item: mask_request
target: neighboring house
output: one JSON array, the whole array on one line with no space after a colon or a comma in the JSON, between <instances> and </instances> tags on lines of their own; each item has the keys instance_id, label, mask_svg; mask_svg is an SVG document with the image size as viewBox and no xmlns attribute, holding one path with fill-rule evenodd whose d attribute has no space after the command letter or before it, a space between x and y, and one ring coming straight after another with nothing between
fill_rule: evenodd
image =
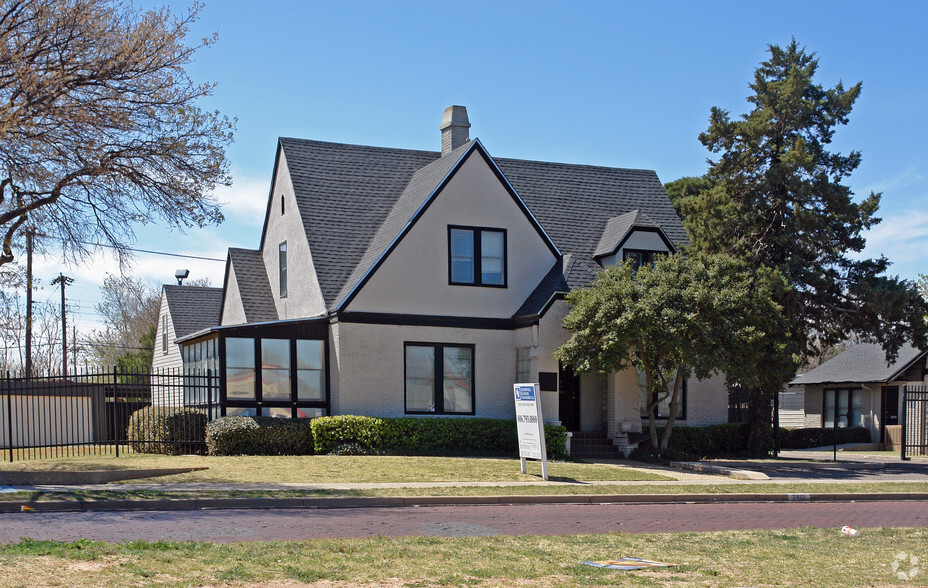
<instances>
[{"instance_id":1,"label":"neighboring house","mask_svg":"<svg viewBox=\"0 0 928 588\"><path fill-rule=\"evenodd\" d=\"M895 361L887 362L884 350L879 344L859 343L851 346L841 353L808 372L796 377L789 385L788 394L792 397L788 407L781 394L780 422L782 426L793 426L798 420L795 413L802 410L802 427L834 427L836 410L838 427L861 426L870 429L872 442L898 444L901 435L902 385L924 386L928 381L928 351L920 351L907 343L901 348ZM789 412L784 420L784 408Z\"/></svg>"},{"instance_id":2,"label":"neighboring house","mask_svg":"<svg viewBox=\"0 0 928 588\"><path fill-rule=\"evenodd\" d=\"M231 248L228 253L220 315L213 325L176 336L183 349L199 345L220 370L223 414L290 416L353 414L381 416L432 415L514 418L513 382L540 382L545 417L576 431L606 430L612 439L641 429L643 385L634 371L578 377L558 364L551 354L570 336L560 323L568 311L563 294L590 283L602 267L629 259L645 264L687 242L685 231L654 171L493 158L478 139L470 140L466 109L456 106L446 109L441 129L441 153L280 138L262 232L257 250ZM727 421L727 392L721 377L707 382L688 381L678 423L700 425Z\"/></svg>"},{"instance_id":3,"label":"neighboring house","mask_svg":"<svg viewBox=\"0 0 928 588\"><path fill-rule=\"evenodd\" d=\"M218 374L217 351L213 348L215 341L209 340L181 347L176 341L181 338L218 324L224 289L198 286L163 285L162 295L153 353L152 368L157 371L178 372L183 368L202 370L211 369ZM173 387L167 390L159 388L153 392L156 404L181 404L183 388Z\"/></svg>"}]
</instances>

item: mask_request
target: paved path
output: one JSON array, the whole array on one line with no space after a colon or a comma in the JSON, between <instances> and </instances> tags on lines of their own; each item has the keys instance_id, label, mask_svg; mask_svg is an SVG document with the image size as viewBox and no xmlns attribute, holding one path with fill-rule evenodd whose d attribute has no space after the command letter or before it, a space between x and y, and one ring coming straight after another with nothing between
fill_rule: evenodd
<instances>
[{"instance_id":1,"label":"paved path","mask_svg":"<svg viewBox=\"0 0 928 588\"><path fill-rule=\"evenodd\" d=\"M619 532L639 533L741 529L770 529L812 526L838 529L846 524L861 529L884 526L928 527L928 503L920 502L838 503L675 504L651 505L513 505L386 508L236 510L165 512L22 513L0 514L0 542L14 542L23 537L67 541L85 538L115 542L136 540L198 540L224 542L263 540L297 540L331 537L412 536L468 536L533 534L555 535Z\"/></svg>"}]
</instances>

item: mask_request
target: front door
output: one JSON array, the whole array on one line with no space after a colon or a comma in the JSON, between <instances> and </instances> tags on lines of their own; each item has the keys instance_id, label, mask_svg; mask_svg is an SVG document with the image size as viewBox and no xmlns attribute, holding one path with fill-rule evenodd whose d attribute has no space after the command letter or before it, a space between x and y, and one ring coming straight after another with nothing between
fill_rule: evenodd
<instances>
[{"instance_id":1,"label":"front door","mask_svg":"<svg viewBox=\"0 0 928 588\"><path fill-rule=\"evenodd\" d=\"M884 386L882 390L881 414L880 425L880 443L886 443L886 426L899 425L899 386Z\"/></svg>"},{"instance_id":2,"label":"front door","mask_svg":"<svg viewBox=\"0 0 928 588\"><path fill-rule=\"evenodd\" d=\"M562 364L559 367L559 418L564 426L570 431L580 431L580 378L574 373L572 369Z\"/></svg>"}]
</instances>

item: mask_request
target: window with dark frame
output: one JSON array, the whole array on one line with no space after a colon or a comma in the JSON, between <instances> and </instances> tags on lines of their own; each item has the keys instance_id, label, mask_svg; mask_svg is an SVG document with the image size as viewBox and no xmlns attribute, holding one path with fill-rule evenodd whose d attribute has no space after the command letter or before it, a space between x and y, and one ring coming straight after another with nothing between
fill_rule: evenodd
<instances>
[{"instance_id":1,"label":"window with dark frame","mask_svg":"<svg viewBox=\"0 0 928 588\"><path fill-rule=\"evenodd\" d=\"M823 403L822 424L823 428L833 428L835 424L835 412L837 403L838 428L844 428L850 426L862 426L862 390L858 389L824 389L823 394Z\"/></svg>"},{"instance_id":2,"label":"window with dark frame","mask_svg":"<svg viewBox=\"0 0 928 588\"><path fill-rule=\"evenodd\" d=\"M494 287L507 287L506 231L502 229L460 226L448 226L449 255L449 284Z\"/></svg>"},{"instance_id":3,"label":"window with dark frame","mask_svg":"<svg viewBox=\"0 0 928 588\"><path fill-rule=\"evenodd\" d=\"M285 195L281 193L280 198L280 203L281 215L283 216L285 213Z\"/></svg>"},{"instance_id":4,"label":"window with dark frame","mask_svg":"<svg viewBox=\"0 0 928 588\"><path fill-rule=\"evenodd\" d=\"M263 337L226 337L224 341L225 349L225 369L226 391L223 401L223 409L226 416L259 416L308 418L325 415L327 411L325 340Z\"/></svg>"},{"instance_id":5,"label":"window with dark frame","mask_svg":"<svg viewBox=\"0 0 928 588\"><path fill-rule=\"evenodd\" d=\"M406 343L404 352L405 390L405 413L410 414L474 414L474 345L419 343Z\"/></svg>"},{"instance_id":6,"label":"window with dark frame","mask_svg":"<svg viewBox=\"0 0 928 588\"><path fill-rule=\"evenodd\" d=\"M162 315L162 352L166 354L168 351L168 344L167 321L167 314Z\"/></svg>"},{"instance_id":7,"label":"window with dark frame","mask_svg":"<svg viewBox=\"0 0 928 588\"><path fill-rule=\"evenodd\" d=\"M285 241L279 244L279 283L280 297L282 298L287 296L288 285L287 282L287 242Z\"/></svg>"},{"instance_id":8,"label":"window with dark frame","mask_svg":"<svg viewBox=\"0 0 928 588\"><path fill-rule=\"evenodd\" d=\"M652 266L656 260L658 256L664 255L668 252L648 250L624 249L623 252L623 262L631 258L634 269L637 269L644 265Z\"/></svg>"},{"instance_id":9,"label":"window with dark frame","mask_svg":"<svg viewBox=\"0 0 928 588\"><path fill-rule=\"evenodd\" d=\"M649 418L649 414L648 409L654 398L653 394L648 394L646 379L643 372L635 368L638 383L639 395L639 402L642 420ZM687 407L688 385L687 378L683 378L678 400L678 412L676 418L678 420L685 421L687 417ZM657 405L656 410L656 418L659 420L666 420L669 416L670 400L669 396Z\"/></svg>"}]
</instances>

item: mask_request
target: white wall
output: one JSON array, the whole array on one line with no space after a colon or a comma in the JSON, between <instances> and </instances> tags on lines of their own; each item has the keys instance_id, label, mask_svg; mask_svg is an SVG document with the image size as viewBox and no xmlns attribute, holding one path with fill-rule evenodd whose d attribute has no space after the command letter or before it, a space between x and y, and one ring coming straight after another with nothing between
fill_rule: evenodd
<instances>
[{"instance_id":1,"label":"white wall","mask_svg":"<svg viewBox=\"0 0 928 588\"><path fill-rule=\"evenodd\" d=\"M295 196L284 153L281 151L266 221L266 230L262 254L280 320L314 316L324 313L326 309L314 267L312 257ZM287 294L284 298L280 296L279 263L279 244L287 241ZM281 197L285 200L285 213L281 216Z\"/></svg>"},{"instance_id":2,"label":"white wall","mask_svg":"<svg viewBox=\"0 0 928 588\"><path fill-rule=\"evenodd\" d=\"M515 356L514 331L357 324L343 322L332 326L331 332L332 414L352 414L387 417L405 416L404 396L405 392L404 342L426 342L475 345L475 412L477 417L498 418L515 418L512 388L515 378Z\"/></svg>"},{"instance_id":3,"label":"white wall","mask_svg":"<svg viewBox=\"0 0 928 588\"><path fill-rule=\"evenodd\" d=\"M170 369L178 369L182 368L182 360L179 349L179 345L174 342L176 338L173 321L168 306L164 290L162 288L162 293L153 352L152 368L155 370ZM167 316L167 352L163 352L162 341L163 332L162 328L164 316Z\"/></svg>"},{"instance_id":4,"label":"white wall","mask_svg":"<svg viewBox=\"0 0 928 588\"><path fill-rule=\"evenodd\" d=\"M805 390L804 386L792 386L779 393L779 423L781 427L790 428L801 428L805 426Z\"/></svg>"},{"instance_id":5,"label":"white wall","mask_svg":"<svg viewBox=\"0 0 928 588\"><path fill-rule=\"evenodd\" d=\"M554 264L556 258L483 159L474 151L427 210L358 293L346 309L353 311L508 318L517 310ZM448 225L455 225L507 229L507 288L455 285L449 285Z\"/></svg>"},{"instance_id":6,"label":"white wall","mask_svg":"<svg viewBox=\"0 0 928 588\"><path fill-rule=\"evenodd\" d=\"M224 298L222 310L222 315L220 318L220 325L230 325L243 324L247 322L235 272L234 265L230 264L228 271L228 280L223 294Z\"/></svg>"}]
</instances>

